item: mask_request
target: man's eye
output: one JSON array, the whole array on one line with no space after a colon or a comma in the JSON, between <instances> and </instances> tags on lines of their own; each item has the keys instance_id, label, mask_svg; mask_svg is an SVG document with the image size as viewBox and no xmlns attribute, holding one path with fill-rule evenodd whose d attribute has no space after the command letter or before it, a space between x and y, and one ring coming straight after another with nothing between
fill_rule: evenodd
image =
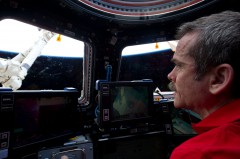
<instances>
[{"instance_id":1,"label":"man's eye","mask_svg":"<svg viewBox=\"0 0 240 159\"><path fill-rule=\"evenodd\" d=\"M175 62L175 67L180 67L181 65L180 64L176 64Z\"/></svg>"},{"instance_id":2,"label":"man's eye","mask_svg":"<svg viewBox=\"0 0 240 159\"><path fill-rule=\"evenodd\" d=\"M175 68L177 69L181 69L182 67L182 65L180 64L175 64Z\"/></svg>"}]
</instances>

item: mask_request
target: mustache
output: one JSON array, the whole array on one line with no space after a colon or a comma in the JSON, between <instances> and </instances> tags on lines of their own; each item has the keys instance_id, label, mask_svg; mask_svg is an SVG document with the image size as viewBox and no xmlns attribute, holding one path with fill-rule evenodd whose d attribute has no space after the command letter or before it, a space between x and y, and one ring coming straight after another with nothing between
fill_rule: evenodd
<instances>
[{"instance_id":1,"label":"mustache","mask_svg":"<svg viewBox=\"0 0 240 159\"><path fill-rule=\"evenodd\" d=\"M172 91L176 91L176 88L173 82L171 82L168 84L168 88Z\"/></svg>"}]
</instances>

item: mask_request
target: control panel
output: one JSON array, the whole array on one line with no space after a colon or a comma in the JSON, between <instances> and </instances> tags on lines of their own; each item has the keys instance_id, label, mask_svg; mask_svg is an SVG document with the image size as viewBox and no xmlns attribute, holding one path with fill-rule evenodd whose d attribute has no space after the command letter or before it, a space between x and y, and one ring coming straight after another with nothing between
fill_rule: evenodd
<instances>
[{"instance_id":1,"label":"control panel","mask_svg":"<svg viewBox=\"0 0 240 159\"><path fill-rule=\"evenodd\" d=\"M39 151L38 154L38 159L93 159L93 145L90 139L88 138L86 138L86 140L79 142L80 141L69 142L65 144L61 147L56 147Z\"/></svg>"}]
</instances>

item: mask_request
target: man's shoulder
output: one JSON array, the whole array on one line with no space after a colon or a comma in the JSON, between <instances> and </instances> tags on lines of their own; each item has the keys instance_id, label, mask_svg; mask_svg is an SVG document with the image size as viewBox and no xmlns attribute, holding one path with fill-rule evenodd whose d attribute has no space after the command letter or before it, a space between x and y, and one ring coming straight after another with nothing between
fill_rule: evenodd
<instances>
[{"instance_id":1,"label":"man's shoulder","mask_svg":"<svg viewBox=\"0 0 240 159\"><path fill-rule=\"evenodd\" d=\"M240 121L229 123L221 126L208 131L204 133L198 135L186 141L177 147L173 152L172 156L176 156L175 155L184 157L185 155L189 156L191 154L195 156L196 157L195 159L208 157L213 155L214 154L218 153L224 155L234 154L240 156L240 125ZM174 159L174 157L170 158Z\"/></svg>"},{"instance_id":2,"label":"man's shoulder","mask_svg":"<svg viewBox=\"0 0 240 159\"><path fill-rule=\"evenodd\" d=\"M240 120L237 121L229 123L226 123L218 127L212 129L208 131L198 135L186 141L185 144L196 144L198 145L202 143L202 144L207 145L205 144L216 145L217 143L221 143L227 141L224 139L228 139L229 142L230 140L229 139L240 140Z\"/></svg>"}]
</instances>

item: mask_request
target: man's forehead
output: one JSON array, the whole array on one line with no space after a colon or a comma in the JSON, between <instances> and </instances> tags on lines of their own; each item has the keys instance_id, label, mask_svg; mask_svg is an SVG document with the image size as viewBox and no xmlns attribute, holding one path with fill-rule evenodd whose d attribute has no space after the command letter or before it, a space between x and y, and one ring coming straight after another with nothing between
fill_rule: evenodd
<instances>
[{"instance_id":1,"label":"man's forehead","mask_svg":"<svg viewBox=\"0 0 240 159\"><path fill-rule=\"evenodd\" d=\"M176 61L178 61L182 59L186 59L191 58L188 53L189 51L180 46L178 48L177 46L176 52L174 52L173 56L173 60Z\"/></svg>"},{"instance_id":2,"label":"man's forehead","mask_svg":"<svg viewBox=\"0 0 240 159\"><path fill-rule=\"evenodd\" d=\"M192 64L190 65L195 64L195 62L193 58L194 57L192 57L188 54L184 52L180 52L176 51L173 56L172 60L171 61L175 63L181 63Z\"/></svg>"},{"instance_id":3,"label":"man's forehead","mask_svg":"<svg viewBox=\"0 0 240 159\"><path fill-rule=\"evenodd\" d=\"M188 52L189 49L190 51L190 49L194 44L198 35L197 33L188 33L182 37L178 42L177 46L176 51L181 52Z\"/></svg>"},{"instance_id":4,"label":"man's forehead","mask_svg":"<svg viewBox=\"0 0 240 159\"><path fill-rule=\"evenodd\" d=\"M192 61L191 57L186 54L182 54L175 52L171 60L172 62L177 63L189 63L187 62Z\"/></svg>"}]
</instances>

